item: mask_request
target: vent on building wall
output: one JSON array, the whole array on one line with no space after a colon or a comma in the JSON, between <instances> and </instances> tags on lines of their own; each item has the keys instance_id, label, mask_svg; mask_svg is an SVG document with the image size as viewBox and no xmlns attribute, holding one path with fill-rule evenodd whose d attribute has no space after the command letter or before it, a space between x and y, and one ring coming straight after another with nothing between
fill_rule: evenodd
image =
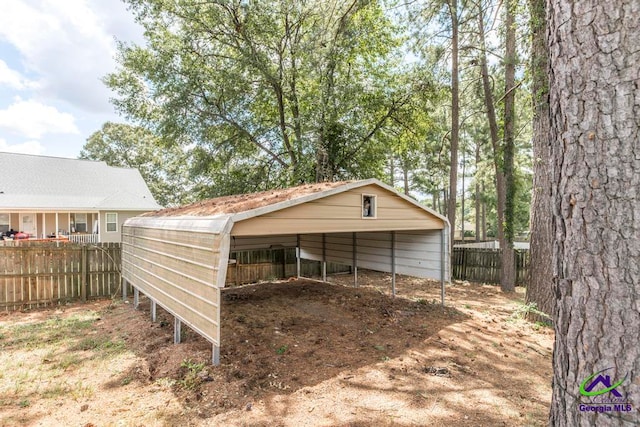
<instances>
[{"instance_id":1,"label":"vent on building wall","mask_svg":"<svg viewBox=\"0 0 640 427\"><path fill-rule=\"evenodd\" d=\"M362 195L362 218L375 218L376 216L377 205L376 200L376 195Z\"/></svg>"}]
</instances>

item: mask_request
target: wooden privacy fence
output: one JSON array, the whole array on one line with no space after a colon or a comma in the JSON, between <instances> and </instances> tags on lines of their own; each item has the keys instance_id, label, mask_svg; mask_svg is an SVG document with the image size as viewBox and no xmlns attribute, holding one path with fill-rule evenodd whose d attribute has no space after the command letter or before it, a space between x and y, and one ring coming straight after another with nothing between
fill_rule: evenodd
<instances>
[{"instance_id":1,"label":"wooden privacy fence","mask_svg":"<svg viewBox=\"0 0 640 427\"><path fill-rule=\"evenodd\" d=\"M85 300L89 298L111 296L119 290L120 283L121 245L117 243L107 243L83 245L55 242L20 242L16 244L0 246L0 309L15 310L59 304L74 300Z\"/></svg>"},{"instance_id":2,"label":"wooden privacy fence","mask_svg":"<svg viewBox=\"0 0 640 427\"><path fill-rule=\"evenodd\" d=\"M275 249L253 250L233 252L230 257L232 261L229 265L227 270L226 283L236 285L256 282L260 280L272 280L296 276L296 248L285 248L283 249ZM301 275L305 277L321 276L321 262L301 259ZM327 261L327 274L351 271L351 267Z\"/></svg>"},{"instance_id":3,"label":"wooden privacy fence","mask_svg":"<svg viewBox=\"0 0 640 427\"><path fill-rule=\"evenodd\" d=\"M452 273L454 279L488 283L500 283L501 255L501 249L468 248L454 248L452 256ZM516 274L516 285L526 286L528 280L529 258L529 250L523 249L515 250Z\"/></svg>"}]
</instances>

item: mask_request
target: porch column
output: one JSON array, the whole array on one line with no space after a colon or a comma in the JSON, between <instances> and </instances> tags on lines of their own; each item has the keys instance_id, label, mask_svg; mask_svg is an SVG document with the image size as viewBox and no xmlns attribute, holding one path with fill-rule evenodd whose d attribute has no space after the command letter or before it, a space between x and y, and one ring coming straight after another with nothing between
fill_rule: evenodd
<instances>
[{"instance_id":1,"label":"porch column","mask_svg":"<svg viewBox=\"0 0 640 427\"><path fill-rule=\"evenodd\" d=\"M46 238L46 214L44 211L42 214L42 229L41 233L40 233L43 239Z\"/></svg>"},{"instance_id":2,"label":"porch column","mask_svg":"<svg viewBox=\"0 0 640 427\"><path fill-rule=\"evenodd\" d=\"M101 223L100 212L98 212L97 215L97 232L98 230L97 237L97 242L100 243L101 243Z\"/></svg>"},{"instance_id":3,"label":"porch column","mask_svg":"<svg viewBox=\"0 0 640 427\"><path fill-rule=\"evenodd\" d=\"M55 237L58 238L59 236L59 219L58 215L59 215L57 211L56 210L55 217Z\"/></svg>"}]
</instances>

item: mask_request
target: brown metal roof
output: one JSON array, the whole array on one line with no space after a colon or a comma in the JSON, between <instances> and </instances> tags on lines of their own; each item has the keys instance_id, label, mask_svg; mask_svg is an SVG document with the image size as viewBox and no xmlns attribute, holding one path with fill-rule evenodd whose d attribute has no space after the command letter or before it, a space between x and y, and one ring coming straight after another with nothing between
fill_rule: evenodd
<instances>
[{"instance_id":1,"label":"brown metal roof","mask_svg":"<svg viewBox=\"0 0 640 427\"><path fill-rule=\"evenodd\" d=\"M161 217L164 216L206 216L222 214L231 214L243 212L289 200L294 199L335 188L346 184L351 181L341 181L339 182L327 182L311 184L307 184L283 189L278 189L255 193L226 196L195 202L187 205L175 208L169 208L145 214L143 216Z\"/></svg>"}]
</instances>

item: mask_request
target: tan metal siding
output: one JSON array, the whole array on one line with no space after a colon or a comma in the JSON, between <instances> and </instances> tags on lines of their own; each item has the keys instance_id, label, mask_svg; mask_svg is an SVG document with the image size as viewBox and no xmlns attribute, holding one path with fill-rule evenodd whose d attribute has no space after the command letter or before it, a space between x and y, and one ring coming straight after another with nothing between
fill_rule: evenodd
<instances>
[{"instance_id":1,"label":"tan metal siding","mask_svg":"<svg viewBox=\"0 0 640 427\"><path fill-rule=\"evenodd\" d=\"M225 249L225 239L219 234L209 232L154 228L125 225L123 227L123 277L143 293L173 314L214 344L219 345L220 338L219 317L220 294L218 274L222 259L228 257L228 242Z\"/></svg>"},{"instance_id":2,"label":"tan metal siding","mask_svg":"<svg viewBox=\"0 0 640 427\"><path fill-rule=\"evenodd\" d=\"M349 220L337 218L332 220L329 215L326 219L286 219L257 217L249 220L240 222L235 225L232 232L232 236L244 236L290 234L315 233L337 233L355 231L361 232L379 230L413 230L442 228L442 223L439 219L407 220L353 219Z\"/></svg>"},{"instance_id":3,"label":"tan metal siding","mask_svg":"<svg viewBox=\"0 0 640 427\"><path fill-rule=\"evenodd\" d=\"M232 236L245 236L314 233L329 232L334 233L358 231L442 229L444 225L441 219L410 203L399 196L375 185L369 185L305 203L255 217L235 223L232 232ZM376 195L377 211L377 218L362 218L362 209L361 202L363 194Z\"/></svg>"}]
</instances>

